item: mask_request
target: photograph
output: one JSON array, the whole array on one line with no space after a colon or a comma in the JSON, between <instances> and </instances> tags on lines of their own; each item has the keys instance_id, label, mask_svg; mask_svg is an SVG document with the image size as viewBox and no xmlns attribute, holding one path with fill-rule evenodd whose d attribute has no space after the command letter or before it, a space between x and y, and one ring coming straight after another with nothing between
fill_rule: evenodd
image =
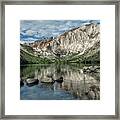
<instances>
[{"instance_id":1,"label":"photograph","mask_svg":"<svg viewBox=\"0 0 120 120\"><path fill-rule=\"evenodd\" d=\"M20 100L100 100L100 20L20 20Z\"/></svg>"},{"instance_id":2,"label":"photograph","mask_svg":"<svg viewBox=\"0 0 120 120\"><path fill-rule=\"evenodd\" d=\"M1 107L0 118L5 119L47 119L45 120L54 119L105 119L118 120L120 107L119 102L119 37L120 39L119 33L120 23L119 19L120 5L117 0L94 1L80 0L76 1L72 0L63 0L59 1L55 0L37 1L2 1L1 6L1 73L1 85L0 105ZM12 18L10 14L14 14Z\"/></svg>"}]
</instances>

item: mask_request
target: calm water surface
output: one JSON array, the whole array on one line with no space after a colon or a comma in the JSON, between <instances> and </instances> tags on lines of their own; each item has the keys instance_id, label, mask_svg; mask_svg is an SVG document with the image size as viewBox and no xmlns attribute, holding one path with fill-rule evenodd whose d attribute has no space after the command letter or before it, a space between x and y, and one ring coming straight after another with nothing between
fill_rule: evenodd
<instances>
[{"instance_id":1,"label":"calm water surface","mask_svg":"<svg viewBox=\"0 0 120 120\"><path fill-rule=\"evenodd\" d=\"M23 84L25 84L20 87L20 99L23 100L99 100L100 98L100 77L99 73L84 73L82 68L84 67L76 64L68 65L63 65L57 64L59 65L52 64L50 65L33 65L21 66L21 80L23 80ZM39 80L39 82L31 85L26 84L26 80L29 79L35 79ZM63 82L61 83L57 82L51 83L51 77L50 77L51 75L54 80L60 79L58 78L63 77Z\"/></svg>"}]
</instances>

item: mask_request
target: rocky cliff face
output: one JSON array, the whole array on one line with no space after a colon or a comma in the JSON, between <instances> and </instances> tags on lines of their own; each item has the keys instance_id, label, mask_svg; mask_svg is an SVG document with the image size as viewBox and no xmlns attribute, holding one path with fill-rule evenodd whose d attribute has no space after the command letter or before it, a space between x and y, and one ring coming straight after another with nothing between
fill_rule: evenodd
<instances>
[{"instance_id":1,"label":"rocky cliff face","mask_svg":"<svg viewBox=\"0 0 120 120\"><path fill-rule=\"evenodd\" d=\"M39 56L46 57L52 59L53 57L53 59L57 57L58 58L67 58L67 60L70 60L71 58L80 59L78 58L83 57L87 58L96 57L96 53L97 55L97 57L99 57L100 47L100 26L101 25L92 23L87 25L86 25L76 28L73 29L64 33L65 34L60 35L53 39L54 38L52 38L48 40L36 41L32 43L29 44L29 47L31 47L35 56Z\"/></svg>"},{"instance_id":2,"label":"rocky cliff face","mask_svg":"<svg viewBox=\"0 0 120 120\"><path fill-rule=\"evenodd\" d=\"M68 55L74 53L79 53L79 55L81 55L85 53L85 51L89 50L91 47L95 46L95 44L100 42L100 28L99 24L93 24L93 23L91 24L82 26L71 30L57 37L58 38L42 41L37 41L33 43L30 45L34 50L35 51L43 55L60 54L58 55L62 56ZM97 47L99 50L99 45Z\"/></svg>"}]
</instances>

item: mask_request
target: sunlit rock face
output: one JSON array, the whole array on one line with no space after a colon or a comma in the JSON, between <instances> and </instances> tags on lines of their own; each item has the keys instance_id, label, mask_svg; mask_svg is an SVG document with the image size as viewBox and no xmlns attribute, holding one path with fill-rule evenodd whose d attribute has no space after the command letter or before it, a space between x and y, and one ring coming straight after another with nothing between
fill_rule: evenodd
<instances>
[{"instance_id":1,"label":"sunlit rock face","mask_svg":"<svg viewBox=\"0 0 120 120\"><path fill-rule=\"evenodd\" d=\"M36 51L43 55L53 55L55 53L59 53L65 55L72 53L79 53L79 55L85 54L83 53L93 47L97 47L96 51L97 50L99 49L99 44L96 44L100 42L100 26L99 24L91 23L92 24L82 26L77 28L75 28L53 39L43 41L39 41L32 43L31 44L31 45L35 51Z\"/></svg>"}]
</instances>

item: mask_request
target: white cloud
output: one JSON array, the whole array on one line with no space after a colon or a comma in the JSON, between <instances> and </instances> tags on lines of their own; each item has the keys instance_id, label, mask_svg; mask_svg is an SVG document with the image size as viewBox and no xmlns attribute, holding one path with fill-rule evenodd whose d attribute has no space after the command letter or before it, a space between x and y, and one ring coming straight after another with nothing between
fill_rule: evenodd
<instances>
[{"instance_id":1,"label":"white cloud","mask_svg":"<svg viewBox=\"0 0 120 120\"><path fill-rule=\"evenodd\" d=\"M84 21L80 20L22 20L20 23L20 32L22 33L21 40L25 40L29 38L30 36L30 39L34 39L34 40L38 39L42 39L44 37L48 38L51 37L55 37L62 33L64 33L64 32L69 30L75 27L78 27L82 25L83 24L87 24L91 22L100 22L97 20L82 20Z\"/></svg>"}]
</instances>

